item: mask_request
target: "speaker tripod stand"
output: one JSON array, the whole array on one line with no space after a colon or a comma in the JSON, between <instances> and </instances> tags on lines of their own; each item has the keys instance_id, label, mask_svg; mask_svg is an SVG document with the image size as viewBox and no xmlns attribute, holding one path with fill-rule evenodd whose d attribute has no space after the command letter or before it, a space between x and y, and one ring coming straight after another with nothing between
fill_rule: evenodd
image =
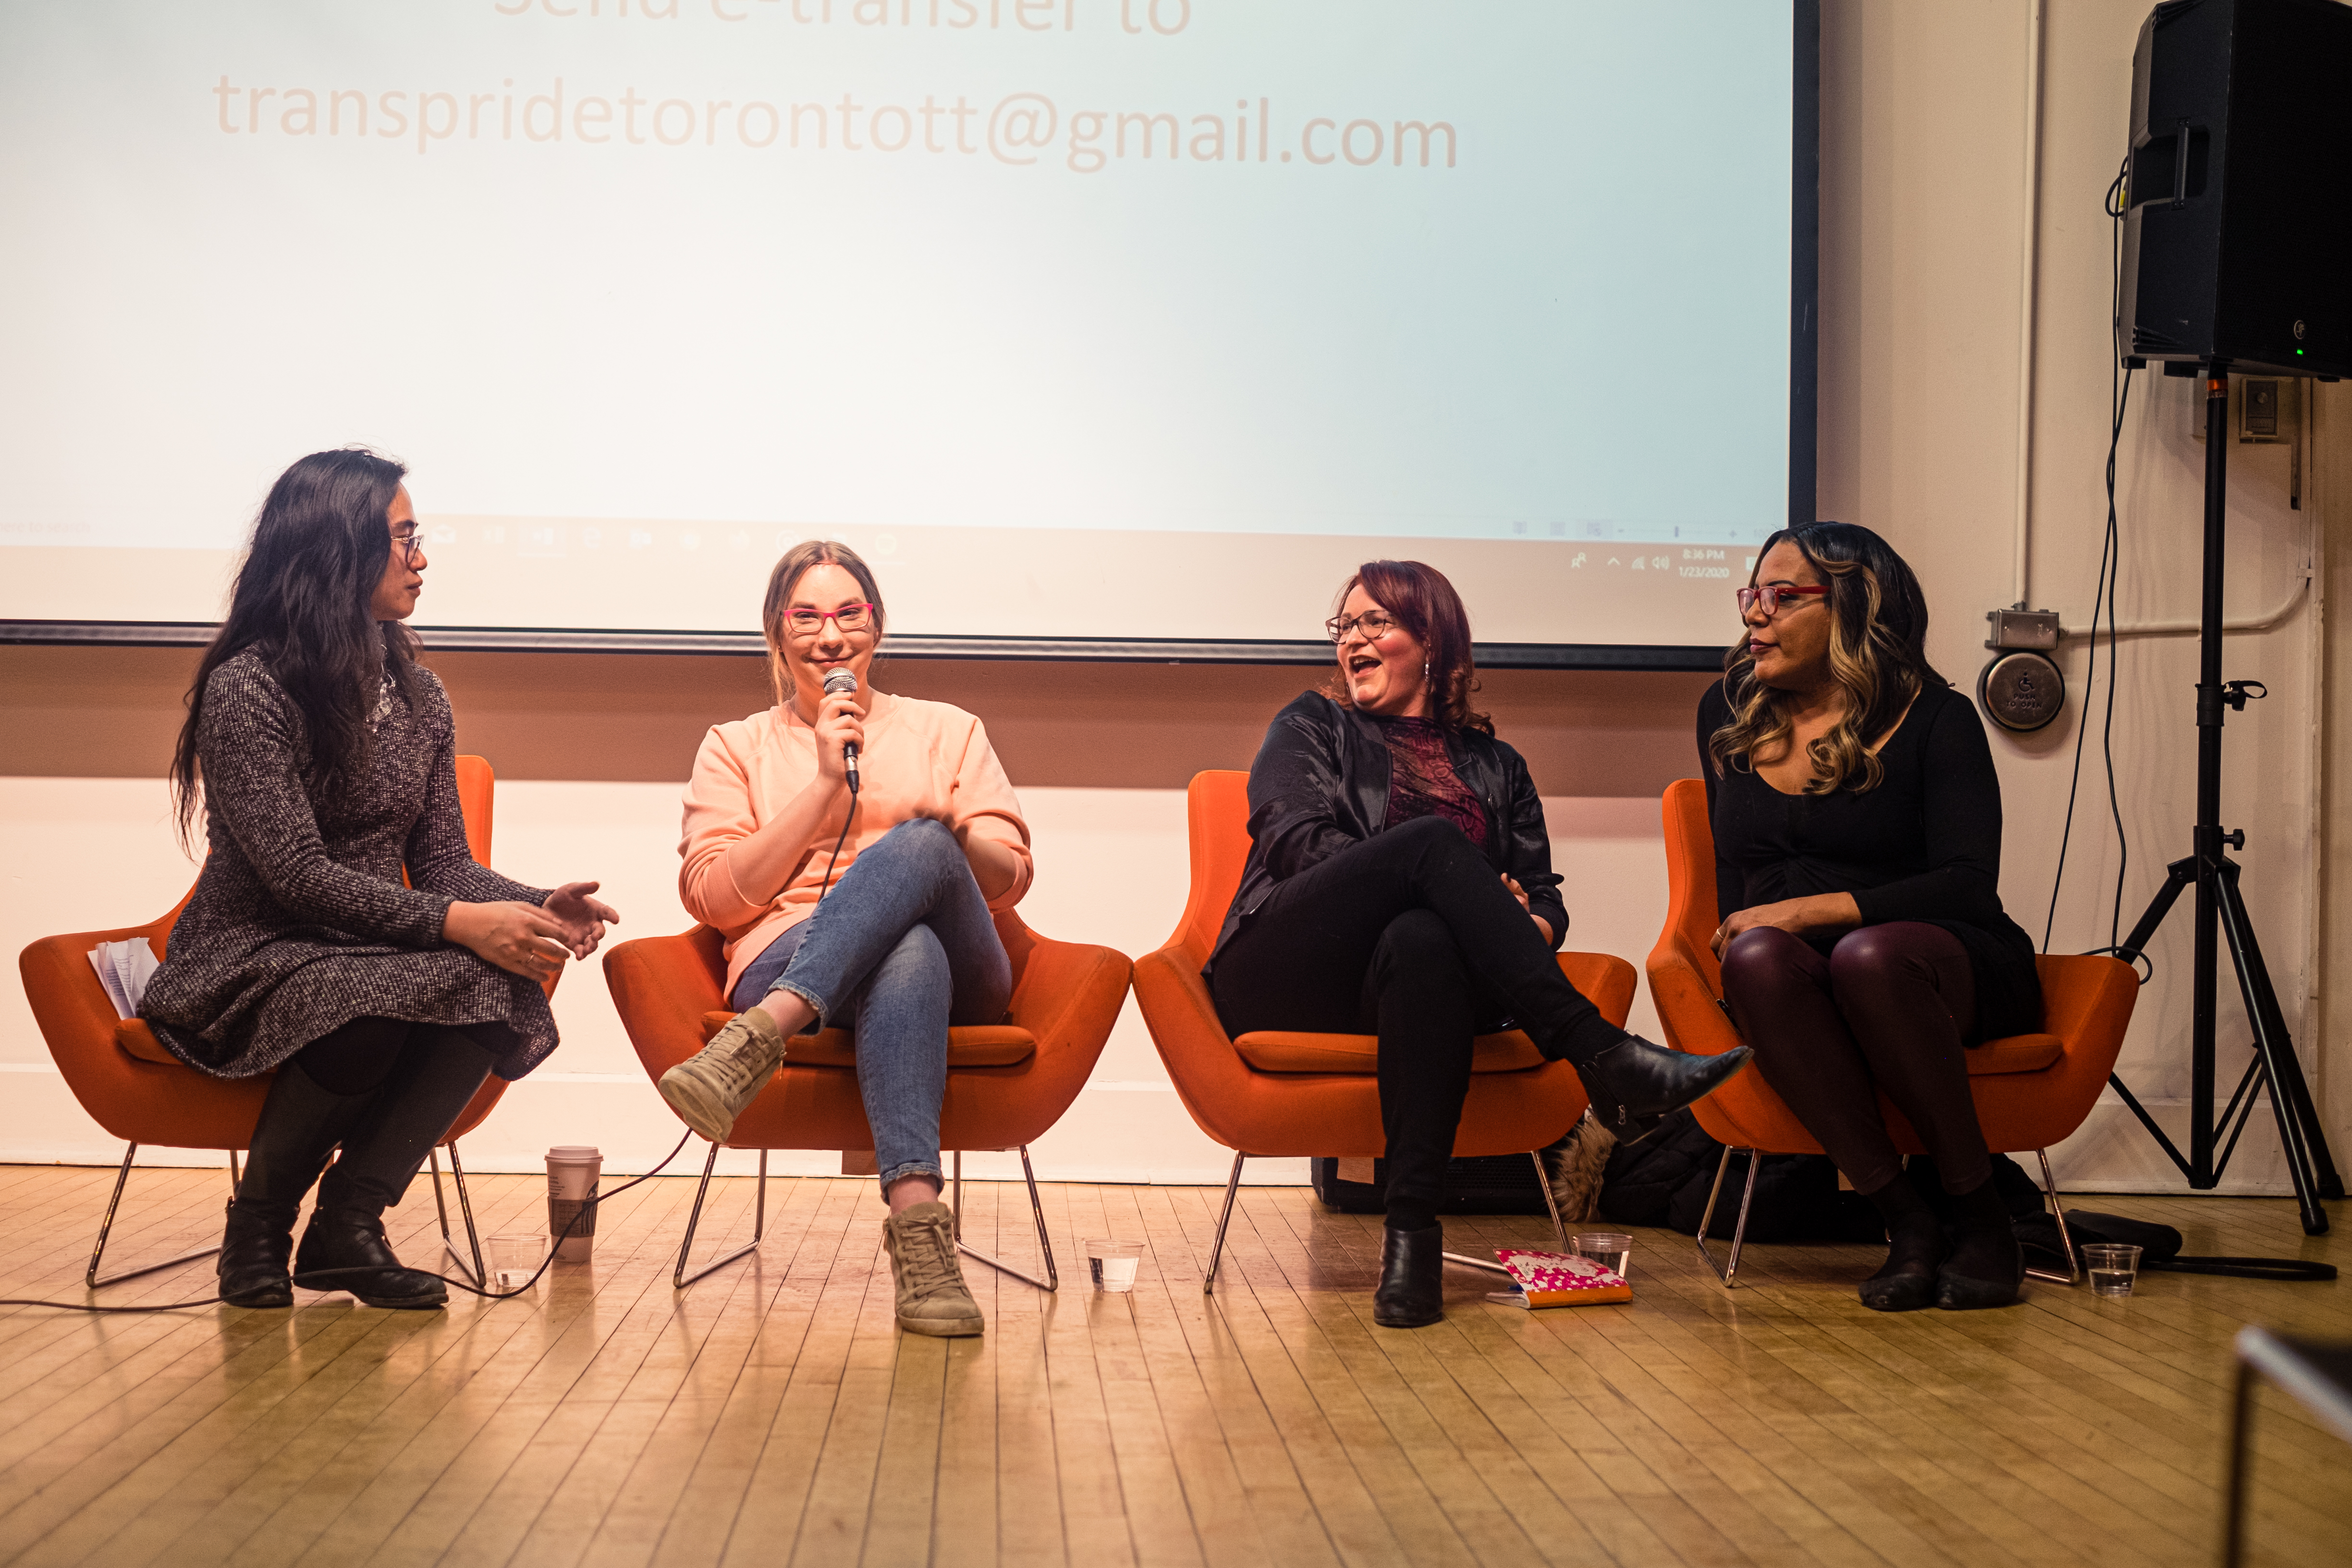
<instances>
[{"instance_id":1,"label":"speaker tripod stand","mask_svg":"<svg viewBox=\"0 0 2352 1568\"><path fill-rule=\"evenodd\" d=\"M2183 892L2195 889L2189 1149L2186 1156L2116 1075L2110 1083L2194 1189L2215 1188L2252 1115L2257 1095L2267 1089L2306 1234L2324 1234L2330 1225L2320 1201L2345 1196L2311 1093L2290 1037L2240 889L2241 868L2224 850L2244 847L2243 829L2225 833L2221 825L2221 733L2225 709L2242 711L2247 700L2265 695L2261 682L2221 680L2227 445L2228 364L2218 361L2204 366L2207 399L2201 615L2196 719L2198 739L2196 820L2190 856L2169 864L2166 881L2116 952L2129 963L2137 960ZM2225 1108L2215 1117L2218 940L2226 942L2253 1037L2254 1056Z\"/></svg>"}]
</instances>

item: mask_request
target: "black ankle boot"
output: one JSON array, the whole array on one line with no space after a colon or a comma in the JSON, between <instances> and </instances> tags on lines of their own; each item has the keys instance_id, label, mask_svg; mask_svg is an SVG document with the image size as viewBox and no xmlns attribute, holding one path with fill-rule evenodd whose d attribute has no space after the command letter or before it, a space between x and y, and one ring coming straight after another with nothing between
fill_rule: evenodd
<instances>
[{"instance_id":1,"label":"black ankle boot","mask_svg":"<svg viewBox=\"0 0 2352 1568\"><path fill-rule=\"evenodd\" d=\"M1858 1286L1859 1298L1865 1306L1883 1312L1922 1310L1934 1300L1937 1286L1937 1269L1946 1251L1942 1227L1905 1173L1899 1172L1893 1182L1868 1196L1886 1225L1890 1244L1889 1255L1879 1271Z\"/></svg>"},{"instance_id":2,"label":"black ankle boot","mask_svg":"<svg viewBox=\"0 0 2352 1568\"><path fill-rule=\"evenodd\" d=\"M2024 1279L2024 1264L2011 1216L1993 1183L1990 1179L1969 1193L1953 1197L1958 1239L1937 1272L1936 1304L1943 1310L1974 1310L2006 1306L2017 1301Z\"/></svg>"},{"instance_id":3,"label":"black ankle boot","mask_svg":"<svg viewBox=\"0 0 2352 1568\"><path fill-rule=\"evenodd\" d=\"M1652 1133L1667 1114L1707 1095L1747 1066L1753 1051L1745 1045L1716 1056L1700 1056L1667 1049L1629 1034L1617 1044L1578 1061L1570 1058L1588 1092L1594 1119L1622 1144L1635 1142Z\"/></svg>"},{"instance_id":4,"label":"black ankle boot","mask_svg":"<svg viewBox=\"0 0 2352 1568\"><path fill-rule=\"evenodd\" d=\"M1433 1224L1425 1228L1403 1231L1383 1227L1382 1275L1374 1298L1374 1322L1381 1327L1415 1328L1438 1322L1443 1317L1443 1226Z\"/></svg>"},{"instance_id":5,"label":"black ankle boot","mask_svg":"<svg viewBox=\"0 0 2352 1568\"><path fill-rule=\"evenodd\" d=\"M244 1308L283 1309L293 1304L288 1265L293 1250L292 1226L296 1215L295 1205L270 1204L241 1195L228 1206L222 1246L216 1262L221 1299L228 1304Z\"/></svg>"},{"instance_id":6,"label":"black ankle boot","mask_svg":"<svg viewBox=\"0 0 2352 1568\"><path fill-rule=\"evenodd\" d=\"M387 1245L380 1216L363 1210L331 1209L322 1205L313 1214L295 1257L293 1283L307 1289L350 1292L367 1306L392 1309L428 1309L440 1307L446 1300L446 1286L438 1276L404 1267Z\"/></svg>"}]
</instances>

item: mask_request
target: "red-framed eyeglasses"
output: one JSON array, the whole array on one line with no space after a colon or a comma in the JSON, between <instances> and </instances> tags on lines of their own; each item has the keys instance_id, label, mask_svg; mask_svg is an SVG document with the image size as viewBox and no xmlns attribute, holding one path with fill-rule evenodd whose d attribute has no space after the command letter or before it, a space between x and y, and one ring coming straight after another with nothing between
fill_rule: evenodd
<instances>
[{"instance_id":1,"label":"red-framed eyeglasses","mask_svg":"<svg viewBox=\"0 0 2352 1568\"><path fill-rule=\"evenodd\" d=\"M1769 584L1753 586L1743 586L1736 590L1740 613L1744 616L1759 605L1768 618L1776 616L1784 597L1826 595L1831 590L1826 584L1809 585Z\"/></svg>"},{"instance_id":2,"label":"red-framed eyeglasses","mask_svg":"<svg viewBox=\"0 0 2352 1568\"><path fill-rule=\"evenodd\" d=\"M787 627L794 637L812 638L819 635L825 621L830 620L844 633L853 633L870 629L879 607L870 603L842 605L832 611L819 611L813 608L796 608L789 611L785 618Z\"/></svg>"}]
</instances>

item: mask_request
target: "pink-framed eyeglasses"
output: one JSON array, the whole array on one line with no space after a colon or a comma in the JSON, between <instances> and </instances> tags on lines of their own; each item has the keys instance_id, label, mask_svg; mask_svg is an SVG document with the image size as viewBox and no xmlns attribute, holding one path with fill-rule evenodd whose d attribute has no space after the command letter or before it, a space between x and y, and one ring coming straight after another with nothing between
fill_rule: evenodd
<instances>
[{"instance_id":1,"label":"pink-framed eyeglasses","mask_svg":"<svg viewBox=\"0 0 2352 1568\"><path fill-rule=\"evenodd\" d=\"M1783 599L1794 596L1827 595L1831 589L1825 584L1806 585L1778 584L1768 584L1753 586L1744 586L1736 590L1740 614L1744 616L1759 605L1768 618L1777 615Z\"/></svg>"},{"instance_id":2,"label":"pink-framed eyeglasses","mask_svg":"<svg viewBox=\"0 0 2352 1568\"><path fill-rule=\"evenodd\" d=\"M840 606L832 611L819 611L813 608L794 608L785 617L788 631L796 638L813 638L820 635L824 621L831 620L843 633L855 633L870 629L878 613L878 606L868 602Z\"/></svg>"}]
</instances>

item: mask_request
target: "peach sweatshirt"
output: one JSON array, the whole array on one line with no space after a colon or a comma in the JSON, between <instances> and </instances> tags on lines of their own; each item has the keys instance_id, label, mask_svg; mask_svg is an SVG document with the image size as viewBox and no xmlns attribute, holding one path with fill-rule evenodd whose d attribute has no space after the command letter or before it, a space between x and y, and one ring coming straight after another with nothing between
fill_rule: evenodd
<instances>
[{"instance_id":1,"label":"peach sweatshirt","mask_svg":"<svg viewBox=\"0 0 2352 1568\"><path fill-rule=\"evenodd\" d=\"M782 932L807 917L815 905L848 799L829 814L812 850L772 900L749 898L729 869L731 847L772 820L816 775L814 731L782 706L710 729L700 748L685 795L680 897L689 913L725 934L730 994L747 965ZM925 816L1002 844L1013 852L1019 868L1013 885L990 904L995 910L1010 909L1024 895L1034 876L1028 831L1013 791L977 718L952 705L876 692L866 721L856 816L834 872L835 880L854 864L858 854L898 823Z\"/></svg>"}]
</instances>

